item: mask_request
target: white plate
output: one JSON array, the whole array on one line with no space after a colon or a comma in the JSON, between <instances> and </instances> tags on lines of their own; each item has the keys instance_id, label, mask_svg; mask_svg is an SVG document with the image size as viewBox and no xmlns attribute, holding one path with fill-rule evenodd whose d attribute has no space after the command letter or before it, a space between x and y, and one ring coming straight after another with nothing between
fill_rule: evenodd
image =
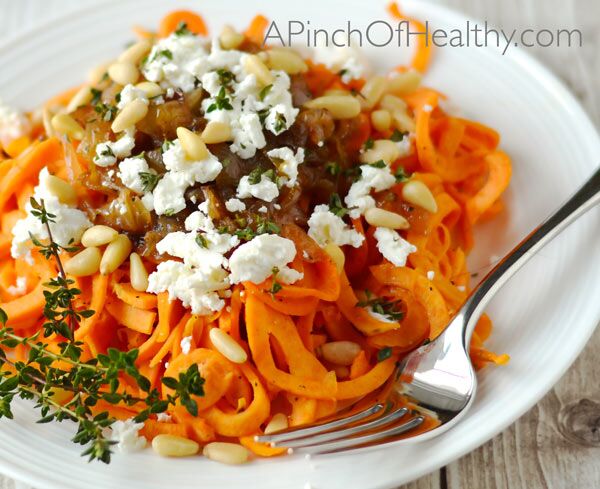
<instances>
[{"instance_id":1,"label":"white plate","mask_svg":"<svg viewBox=\"0 0 600 489\"><path fill-rule=\"evenodd\" d=\"M495 299L489 309L496 326L489 346L496 351L510 353L512 360L508 367L484 370L477 399L468 416L454 429L437 439L408 447L389 446L375 451L307 459L296 457L254 462L242 467L227 467L199 458L180 460L161 459L149 452L115 457L109 468L98 463L88 464L79 457L79 448L68 441L72 426L37 425L29 405L16 405L16 421L0 423L0 470L40 489L157 488L222 488L302 489L308 481L316 489L363 489L390 488L423 475L463 455L497 434L535 404L557 381L583 348L600 318L600 255L597 251L597 239L600 234L600 214L597 209L579 221L529 263ZM506 197L510 217L485 227L479 234L479 250L471 259L472 271L487 265L490 256L503 254L576 188L600 161L600 143L597 133L577 102L548 71L522 52L512 48L505 57L493 49L449 49L437 50L427 83L445 92L467 114L501 131L503 148L514 158L514 178ZM140 1L128 0L91 7L36 30L0 49L0 64L3 68L0 93L4 98L23 107L31 107L55 93L83 80L83 73L93 65L116 54L128 39L132 23L155 27L162 14L180 5L200 9L215 33L225 21L243 27L258 10L277 20L310 20L312 26L338 26L348 20L364 25L374 19L386 19L383 3L354 0L334 1L304 0L301 5L272 0L258 2ZM439 27L454 28L464 26L464 16L420 1L404 1L407 11ZM400 51L390 48L369 49L368 55L383 69L395 64Z\"/></svg>"}]
</instances>

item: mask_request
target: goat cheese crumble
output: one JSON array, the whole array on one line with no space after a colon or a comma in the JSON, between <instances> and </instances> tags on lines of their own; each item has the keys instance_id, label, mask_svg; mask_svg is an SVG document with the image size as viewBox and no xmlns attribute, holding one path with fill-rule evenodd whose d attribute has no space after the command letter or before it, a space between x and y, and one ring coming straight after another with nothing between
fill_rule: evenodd
<instances>
[{"instance_id":1,"label":"goat cheese crumble","mask_svg":"<svg viewBox=\"0 0 600 489\"><path fill-rule=\"evenodd\" d=\"M116 448L123 453L129 453L138 451L142 449L146 446L146 440L143 436L139 436L139 431L143 428L144 424L142 423L137 423L131 418L124 421L116 420L110 427L110 432L109 436L110 440L116 442Z\"/></svg>"},{"instance_id":2,"label":"goat cheese crumble","mask_svg":"<svg viewBox=\"0 0 600 489\"><path fill-rule=\"evenodd\" d=\"M295 257L296 249L293 241L276 235L264 234L255 237L250 241L239 246L230 257L229 266L231 271L230 280L232 284L248 281L258 284L274 274L281 283L291 284L302 278L303 274L287 266Z\"/></svg>"},{"instance_id":3,"label":"goat cheese crumble","mask_svg":"<svg viewBox=\"0 0 600 489\"><path fill-rule=\"evenodd\" d=\"M246 209L246 205L240 200L236 198L230 198L225 202L225 206L228 211L233 213L237 212L241 212L245 210Z\"/></svg>"},{"instance_id":4,"label":"goat cheese crumble","mask_svg":"<svg viewBox=\"0 0 600 489\"><path fill-rule=\"evenodd\" d=\"M243 176L238 183L237 192L237 198L246 198L253 197L267 202L271 202L279 196L279 189L276 183L272 181L269 177L262 173L260 181L254 184L250 182L249 176Z\"/></svg>"},{"instance_id":5,"label":"goat cheese crumble","mask_svg":"<svg viewBox=\"0 0 600 489\"><path fill-rule=\"evenodd\" d=\"M376 202L370 194L372 190L379 192L391 188L396 182L396 178L392 173L388 165L382 168L367 164L360 166L361 176L358 181L354 182L350 188L344 200L350 209L349 215L353 218L357 218L367 210L376 206Z\"/></svg>"},{"instance_id":6,"label":"goat cheese crumble","mask_svg":"<svg viewBox=\"0 0 600 489\"><path fill-rule=\"evenodd\" d=\"M55 215L52 230L53 239L59 245L64 247L78 243L84 231L92 225L85 213L78 209L62 203L50 190L48 186L49 173L46 167L41 170L39 177L39 183L34 189L33 198L40 203L43 199L47 212ZM32 215L31 203L27 202L25 207L26 217L17 221L12 230L13 238L11 248L11 257L16 258L30 255L30 251L32 247L31 236L41 240L48 239L46 227L38 218Z\"/></svg>"},{"instance_id":7,"label":"goat cheese crumble","mask_svg":"<svg viewBox=\"0 0 600 489\"><path fill-rule=\"evenodd\" d=\"M401 267L405 266L409 254L416 252L417 248L413 245L404 239L395 231L391 229L381 227L377 227L374 233L374 236L377 242L377 248L386 259L396 266Z\"/></svg>"},{"instance_id":8,"label":"goat cheese crumble","mask_svg":"<svg viewBox=\"0 0 600 489\"><path fill-rule=\"evenodd\" d=\"M129 85L125 85L119 95L119 99L117 103L117 108L120 110L130 103L136 100L140 100L147 105L149 104L149 100L147 94L142 90L138 88L131 84L127 84Z\"/></svg>"},{"instance_id":9,"label":"goat cheese crumble","mask_svg":"<svg viewBox=\"0 0 600 489\"><path fill-rule=\"evenodd\" d=\"M27 290L27 277L17 277L16 280L15 285L8 286L6 290L10 295L15 296L20 296L25 294Z\"/></svg>"},{"instance_id":10,"label":"goat cheese crumble","mask_svg":"<svg viewBox=\"0 0 600 489\"><path fill-rule=\"evenodd\" d=\"M121 179L124 186L138 194L144 194L145 188L141 174L147 173L156 174L154 170L150 169L144 157L139 156L134 158L125 158L119 165L119 170L116 175Z\"/></svg>"},{"instance_id":11,"label":"goat cheese crumble","mask_svg":"<svg viewBox=\"0 0 600 489\"><path fill-rule=\"evenodd\" d=\"M189 354L189 353L191 349L191 345L192 337L190 336L186 336L181 339L180 344L181 349L183 354Z\"/></svg>"},{"instance_id":12,"label":"goat cheese crumble","mask_svg":"<svg viewBox=\"0 0 600 489\"><path fill-rule=\"evenodd\" d=\"M29 119L21 112L0 100L0 145L7 146L14 140L27 135L30 133L32 128Z\"/></svg>"},{"instance_id":13,"label":"goat cheese crumble","mask_svg":"<svg viewBox=\"0 0 600 489\"><path fill-rule=\"evenodd\" d=\"M104 167L112 166L120 159L130 156L135 144L134 133L134 129L128 129L123 136L116 141L108 141L101 143L96 146L96 154L93 159L93 161L97 166Z\"/></svg>"},{"instance_id":14,"label":"goat cheese crumble","mask_svg":"<svg viewBox=\"0 0 600 489\"><path fill-rule=\"evenodd\" d=\"M307 234L318 243L321 247L325 246L330 242L339 246L350 245L356 248L360 247L364 240L364 236L348 226L341 217L334 214L326 204L316 206L308 222L309 229Z\"/></svg>"},{"instance_id":15,"label":"goat cheese crumble","mask_svg":"<svg viewBox=\"0 0 600 489\"><path fill-rule=\"evenodd\" d=\"M304 162L304 148L298 148L295 154L291 148L287 147L282 147L268 151L267 155L275 165L280 172L286 176L282 178L282 183L288 187L294 187L297 183L299 165Z\"/></svg>"}]
</instances>

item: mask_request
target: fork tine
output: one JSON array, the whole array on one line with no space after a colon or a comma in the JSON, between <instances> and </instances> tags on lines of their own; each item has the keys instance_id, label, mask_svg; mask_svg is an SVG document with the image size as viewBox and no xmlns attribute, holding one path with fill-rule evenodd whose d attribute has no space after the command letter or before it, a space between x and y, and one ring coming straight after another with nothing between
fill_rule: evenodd
<instances>
[{"instance_id":1,"label":"fork tine","mask_svg":"<svg viewBox=\"0 0 600 489\"><path fill-rule=\"evenodd\" d=\"M314 445L297 448L290 448L288 453L296 452L309 454L319 454L332 453L358 447L362 445L371 444L381 442L388 438L394 437L418 427L425 419L421 416L417 416L404 423L370 434L356 437L339 440L328 443Z\"/></svg>"},{"instance_id":2,"label":"fork tine","mask_svg":"<svg viewBox=\"0 0 600 489\"><path fill-rule=\"evenodd\" d=\"M348 425L362 420L378 413L385 408L383 404L376 404L364 410L350 416L329 422L302 428L294 428L276 433L265 435L255 436L255 441L263 443L278 443L317 434L323 433L337 428L341 428Z\"/></svg>"},{"instance_id":3,"label":"fork tine","mask_svg":"<svg viewBox=\"0 0 600 489\"><path fill-rule=\"evenodd\" d=\"M345 429L338 430L294 440L286 442L272 442L273 447L281 444L288 448L295 448L319 444L355 435L359 435L367 431L387 425L405 416L408 411L408 408L400 408L375 419L355 426L351 426Z\"/></svg>"}]
</instances>

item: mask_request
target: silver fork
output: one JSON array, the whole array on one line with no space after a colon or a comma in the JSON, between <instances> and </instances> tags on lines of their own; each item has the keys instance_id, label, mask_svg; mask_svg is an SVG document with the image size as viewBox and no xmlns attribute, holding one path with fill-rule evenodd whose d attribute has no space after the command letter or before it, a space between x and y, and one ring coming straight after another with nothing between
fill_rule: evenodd
<instances>
[{"instance_id":1,"label":"silver fork","mask_svg":"<svg viewBox=\"0 0 600 489\"><path fill-rule=\"evenodd\" d=\"M436 339L412 352L398 366L395 379L390 385L383 400L375 400L366 408L357 403L332 419L311 425L298 427L256 437L257 441L306 453L328 453L391 442L403 437L411 441L422 440L436 436L451 428L465 415L474 400L477 384L477 379L468 355L471 334L485 307L496 292L536 253L569 225L600 202L600 167L579 190L551 216L532 232L494 267L473 290L467 300L440 335ZM423 424L426 416L435 417L439 424L434 428L409 437L411 432ZM406 399L419 406L417 410L406 408Z\"/></svg>"}]
</instances>

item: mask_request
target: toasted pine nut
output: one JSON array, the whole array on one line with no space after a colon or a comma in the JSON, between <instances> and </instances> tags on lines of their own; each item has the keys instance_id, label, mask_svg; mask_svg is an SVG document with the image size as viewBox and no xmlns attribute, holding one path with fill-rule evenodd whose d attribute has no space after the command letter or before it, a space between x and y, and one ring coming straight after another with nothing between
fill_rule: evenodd
<instances>
[{"instance_id":1,"label":"toasted pine nut","mask_svg":"<svg viewBox=\"0 0 600 489\"><path fill-rule=\"evenodd\" d=\"M355 98L349 95L327 95L311 100L304 104L305 108L326 109L330 111L334 119L342 119L353 118L360 114L361 108L359 101Z\"/></svg>"},{"instance_id":2,"label":"toasted pine nut","mask_svg":"<svg viewBox=\"0 0 600 489\"><path fill-rule=\"evenodd\" d=\"M422 74L416 70L411 70L391 77L387 79L387 83L386 92L393 93L397 95L406 95L415 91L420 85L422 78Z\"/></svg>"},{"instance_id":3,"label":"toasted pine nut","mask_svg":"<svg viewBox=\"0 0 600 489\"><path fill-rule=\"evenodd\" d=\"M107 275L118 269L125 261L131 252L132 244L128 237L126 235L120 234L111 242L107 246L102 257L100 265L100 273L103 275Z\"/></svg>"},{"instance_id":4,"label":"toasted pine nut","mask_svg":"<svg viewBox=\"0 0 600 489\"><path fill-rule=\"evenodd\" d=\"M178 127L176 131L179 141L188 158L195 161L201 161L207 158L209 153L205 143L199 135L184 127Z\"/></svg>"},{"instance_id":5,"label":"toasted pine nut","mask_svg":"<svg viewBox=\"0 0 600 489\"><path fill-rule=\"evenodd\" d=\"M376 130L382 132L388 130L391 124L391 116L390 112L384 109L379 109L381 110L376 110L371 113L371 121Z\"/></svg>"},{"instance_id":6,"label":"toasted pine nut","mask_svg":"<svg viewBox=\"0 0 600 489\"><path fill-rule=\"evenodd\" d=\"M400 98L394 95L389 94L385 94L381 99L379 104L380 108L386 109L393 113L393 112L397 111L406 112L407 108L406 102Z\"/></svg>"},{"instance_id":7,"label":"toasted pine nut","mask_svg":"<svg viewBox=\"0 0 600 489\"><path fill-rule=\"evenodd\" d=\"M113 64L113 61L108 61L96 66L89 71L87 76L88 82L92 85L98 84L107 73L109 66Z\"/></svg>"},{"instance_id":8,"label":"toasted pine nut","mask_svg":"<svg viewBox=\"0 0 600 489\"><path fill-rule=\"evenodd\" d=\"M134 290L141 291L146 291L148 287L148 273L142 261L140 256L136 253L131 253L130 258L130 279L131 285Z\"/></svg>"},{"instance_id":9,"label":"toasted pine nut","mask_svg":"<svg viewBox=\"0 0 600 489\"><path fill-rule=\"evenodd\" d=\"M240 364L244 363L247 359L247 353L233 338L219 328L212 328L209 334L211 342L220 353L232 362Z\"/></svg>"},{"instance_id":10,"label":"toasted pine nut","mask_svg":"<svg viewBox=\"0 0 600 489\"><path fill-rule=\"evenodd\" d=\"M135 87L145 92L148 98L156 97L164 93L164 90L157 84L153 82L146 81L138 83Z\"/></svg>"},{"instance_id":11,"label":"toasted pine nut","mask_svg":"<svg viewBox=\"0 0 600 489\"><path fill-rule=\"evenodd\" d=\"M254 55L247 55L243 57L242 62L244 69L249 73L255 75L257 80L261 85L265 86L273 83L274 79L273 75L262 60L258 56Z\"/></svg>"},{"instance_id":12,"label":"toasted pine nut","mask_svg":"<svg viewBox=\"0 0 600 489\"><path fill-rule=\"evenodd\" d=\"M143 39L128 47L125 51L124 50L118 58L118 62L127 62L135 64L139 62L150 50L152 46L151 42L147 39Z\"/></svg>"},{"instance_id":13,"label":"toasted pine nut","mask_svg":"<svg viewBox=\"0 0 600 489\"><path fill-rule=\"evenodd\" d=\"M243 34L239 33L232 27L228 25L225 25L220 33L219 40L223 49L231 50L229 49L235 49L240 46L244 40Z\"/></svg>"},{"instance_id":14,"label":"toasted pine nut","mask_svg":"<svg viewBox=\"0 0 600 489\"><path fill-rule=\"evenodd\" d=\"M147 115L149 106L140 99L136 99L128 103L115 118L111 126L112 132L119 133L133 126Z\"/></svg>"},{"instance_id":15,"label":"toasted pine nut","mask_svg":"<svg viewBox=\"0 0 600 489\"><path fill-rule=\"evenodd\" d=\"M349 96L350 92L349 91L342 88L331 88L333 89L329 89L324 92L323 91L323 96L328 96L332 95L339 96Z\"/></svg>"},{"instance_id":16,"label":"toasted pine nut","mask_svg":"<svg viewBox=\"0 0 600 489\"><path fill-rule=\"evenodd\" d=\"M288 74L292 75L306 72L308 70L308 66L300 56L295 52L289 49L278 48L274 48L266 52L268 57L267 63L270 68L274 70L280 70L284 71Z\"/></svg>"},{"instance_id":17,"label":"toasted pine nut","mask_svg":"<svg viewBox=\"0 0 600 489\"><path fill-rule=\"evenodd\" d=\"M374 76L366 82L361 91L362 98L361 99L361 104L363 108L367 109L371 109L377 104L384 93L386 85L386 79L382 76Z\"/></svg>"},{"instance_id":18,"label":"toasted pine nut","mask_svg":"<svg viewBox=\"0 0 600 489\"><path fill-rule=\"evenodd\" d=\"M395 161L400 155L400 151L397 145L391 140L382 139L374 141L372 148L363 152L360 156L360 161L364 163L374 163L382 160L388 165Z\"/></svg>"},{"instance_id":19,"label":"toasted pine nut","mask_svg":"<svg viewBox=\"0 0 600 489\"><path fill-rule=\"evenodd\" d=\"M75 205L77 202L77 195L74 188L68 183L62 179L57 177L53 175L49 175L46 182L49 191L58 198L60 202L69 205Z\"/></svg>"},{"instance_id":20,"label":"toasted pine nut","mask_svg":"<svg viewBox=\"0 0 600 489\"><path fill-rule=\"evenodd\" d=\"M264 433L268 434L283 430L288 428L288 419L286 415L282 413L276 413L271 419L265 428Z\"/></svg>"},{"instance_id":21,"label":"toasted pine nut","mask_svg":"<svg viewBox=\"0 0 600 489\"><path fill-rule=\"evenodd\" d=\"M346 366L335 366L333 370L334 370L337 379L341 379L348 378L350 374L350 369Z\"/></svg>"},{"instance_id":22,"label":"toasted pine nut","mask_svg":"<svg viewBox=\"0 0 600 489\"><path fill-rule=\"evenodd\" d=\"M102 256L100 250L96 247L89 247L75 255L68 261L64 265L65 272L71 275L79 277L88 276L92 275L98 272Z\"/></svg>"},{"instance_id":23,"label":"toasted pine nut","mask_svg":"<svg viewBox=\"0 0 600 489\"><path fill-rule=\"evenodd\" d=\"M96 225L87 229L83 234L81 239L81 243L86 247L97 246L102 246L110 243L118 236L118 232L114 229L108 226L102 225Z\"/></svg>"},{"instance_id":24,"label":"toasted pine nut","mask_svg":"<svg viewBox=\"0 0 600 489\"><path fill-rule=\"evenodd\" d=\"M415 132L415 121L410 117L406 111L402 111L398 110L393 112L392 116L394 125L399 131L406 132Z\"/></svg>"},{"instance_id":25,"label":"toasted pine nut","mask_svg":"<svg viewBox=\"0 0 600 489\"><path fill-rule=\"evenodd\" d=\"M71 113L80 107L86 105L91 102L93 96L90 86L85 85L74 95L67 106L66 113Z\"/></svg>"},{"instance_id":26,"label":"toasted pine nut","mask_svg":"<svg viewBox=\"0 0 600 489\"><path fill-rule=\"evenodd\" d=\"M109 66L108 71L109 77L116 83L121 85L134 84L138 80L139 76L139 69L131 62L119 61Z\"/></svg>"},{"instance_id":27,"label":"toasted pine nut","mask_svg":"<svg viewBox=\"0 0 600 489\"><path fill-rule=\"evenodd\" d=\"M61 114L57 114L51 119L51 123L52 127L57 133L65 135L74 139L81 140L84 136L84 130L74 118L68 114L63 113Z\"/></svg>"},{"instance_id":28,"label":"toasted pine nut","mask_svg":"<svg viewBox=\"0 0 600 489\"><path fill-rule=\"evenodd\" d=\"M232 133L229 124L217 121L209 121L202 133L201 136L204 142L208 144L214 144L233 140L232 139Z\"/></svg>"},{"instance_id":29,"label":"toasted pine nut","mask_svg":"<svg viewBox=\"0 0 600 489\"><path fill-rule=\"evenodd\" d=\"M373 226L394 229L407 229L411 226L404 217L399 214L375 207L368 209L365 213L365 218L368 223Z\"/></svg>"},{"instance_id":30,"label":"toasted pine nut","mask_svg":"<svg viewBox=\"0 0 600 489\"><path fill-rule=\"evenodd\" d=\"M405 184L402 189L402 196L405 201L420 207L432 213L437 212L438 207L435 198L428 187L423 182L416 180L411 180Z\"/></svg>"},{"instance_id":31,"label":"toasted pine nut","mask_svg":"<svg viewBox=\"0 0 600 489\"><path fill-rule=\"evenodd\" d=\"M197 454L200 448L198 443L190 439L174 435L164 434L159 434L152 439L152 449L159 455L165 457L185 457Z\"/></svg>"},{"instance_id":32,"label":"toasted pine nut","mask_svg":"<svg viewBox=\"0 0 600 489\"><path fill-rule=\"evenodd\" d=\"M212 460L223 463L233 465L246 463L249 457L249 451L244 447L238 444L221 442L212 442L204 446L203 453L204 456Z\"/></svg>"},{"instance_id":33,"label":"toasted pine nut","mask_svg":"<svg viewBox=\"0 0 600 489\"><path fill-rule=\"evenodd\" d=\"M336 365L351 366L355 358L361 352L361 347L356 343L349 341L335 341L333 342L326 343L321 346L321 354L324 359Z\"/></svg>"},{"instance_id":34,"label":"toasted pine nut","mask_svg":"<svg viewBox=\"0 0 600 489\"><path fill-rule=\"evenodd\" d=\"M324 248L324 250L330 257L335 264L339 275L341 274L344 268L345 260L345 256L341 248L337 245L333 243L328 243Z\"/></svg>"}]
</instances>

